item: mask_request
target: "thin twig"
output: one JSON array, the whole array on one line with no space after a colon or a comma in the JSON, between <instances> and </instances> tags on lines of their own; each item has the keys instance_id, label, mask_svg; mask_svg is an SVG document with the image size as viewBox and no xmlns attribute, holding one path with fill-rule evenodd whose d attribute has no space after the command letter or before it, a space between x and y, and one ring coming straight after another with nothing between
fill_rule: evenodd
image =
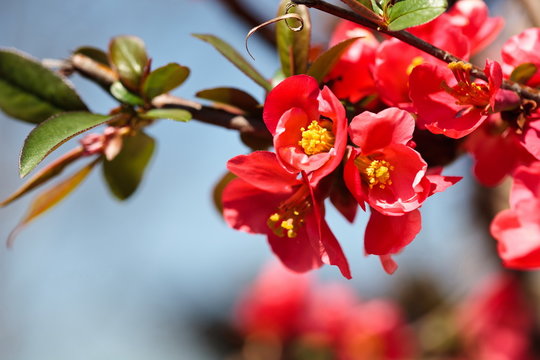
<instances>
[{"instance_id":1,"label":"thin twig","mask_svg":"<svg viewBox=\"0 0 540 360\"><path fill-rule=\"evenodd\" d=\"M380 26L366 18L354 12L334 5L321 0L290 0L295 4L317 9L324 12L338 17L347 20L351 21L371 29L388 35L398 39L414 47L447 63L458 61L468 62L457 57L452 54L437 47L425 41L406 31L390 31ZM514 91L524 98L530 99L540 103L540 92L532 88L507 80L503 80L502 88ZM473 65L473 70L470 72L476 77L487 81L487 75L479 68Z\"/></svg>"},{"instance_id":2,"label":"thin twig","mask_svg":"<svg viewBox=\"0 0 540 360\"><path fill-rule=\"evenodd\" d=\"M249 133L261 138L271 138L271 135L266 128L260 116L245 116L225 111L225 110L204 105L194 101L188 100L167 94L154 98L152 102L153 107L160 108L175 108L187 110L191 113L194 119L202 122L219 126L229 129L237 130L242 133ZM110 69L86 56L79 54L75 54L70 59L74 69L86 77L97 82L106 89L109 89L112 83L117 80L116 76Z\"/></svg>"}]
</instances>

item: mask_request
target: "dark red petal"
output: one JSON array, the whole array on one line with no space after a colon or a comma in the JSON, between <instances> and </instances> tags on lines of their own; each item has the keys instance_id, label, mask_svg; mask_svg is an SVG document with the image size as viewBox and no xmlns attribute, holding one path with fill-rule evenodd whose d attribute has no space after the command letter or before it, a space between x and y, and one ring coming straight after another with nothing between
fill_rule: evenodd
<instances>
[{"instance_id":1,"label":"dark red petal","mask_svg":"<svg viewBox=\"0 0 540 360\"><path fill-rule=\"evenodd\" d=\"M359 171L354 162L357 156L360 155L360 150L357 148L350 147L350 153L344 167L344 173L343 175L345 184L350 192L364 211L366 210L365 203L367 200L367 195L362 184L362 180Z\"/></svg>"},{"instance_id":2,"label":"dark red petal","mask_svg":"<svg viewBox=\"0 0 540 360\"><path fill-rule=\"evenodd\" d=\"M222 198L223 204L223 213L224 219L229 226L235 229L250 233L266 234L271 231L267 225L268 217L273 214L281 202L288 197L291 193L277 194L267 192L255 187L240 179L233 179L226 187L223 192Z\"/></svg>"},{"instance_id":3,"label":"dark red petal","mask_svg":"<svg viewBox=\"0 0 540 360\"><path fill-rule=\"evenodd\" d=\"M227 166L229 170L240 178L254 186L266 191L275 192L285 192L290 191L292 186L299 184L297 178L297 174L289 172L280 165L274 153L266 151L257 151L247 155L240 155L233 158L228 161Z\"/></svg>"},{"instance_id":4,"label":"dark red petal","mask_svg":"<svg viewBox=\"0 0 540 360\"><path fill-rule=\"evenodd\" d=\"M273 234L268 234L268 241L272 250L286 267L293 271L302 273L318 268L323 264L320 254L311 246L310 241L306 234L305 228L301 229L295 238L282 237L278 237Z\"/></svg>"},{"instance_id":5,"label":"dark red petal","mask_svg":"<svg viewBox=\"0 0 540 360\"><path fill-rule=\"evenodd\" d=\"M394 254L398 252L412 241L421 229L421 216L418 209L400 216L386 216L372 209L370 218L365 231L365 249L367 254L384 255Z\"/></svg>"},{"instance_id":6,"label":"dark red petal","mask_svg":"<svg viewBox=\"0 0 540 360\"><path fill-rule=\"evenodd\" d=\"M268 95L264 104L263 119L269 131L274 135L276 131L276 127L283 113L292 108L300 108L307 114L309 119L318 120L318 103L317 99L319 92L318 82L312 77L305 75L296 75L285 79L272 90Z\"/></svg>"}]
</instances>

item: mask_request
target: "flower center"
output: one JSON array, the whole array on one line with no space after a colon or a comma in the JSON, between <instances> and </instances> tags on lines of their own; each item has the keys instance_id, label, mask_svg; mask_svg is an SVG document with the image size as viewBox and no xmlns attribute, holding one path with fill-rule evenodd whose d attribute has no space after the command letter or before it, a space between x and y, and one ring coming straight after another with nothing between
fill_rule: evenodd
<instances>
[{"instance_id":1,"label":"flower center","mask_svg":"<svg viewBox=\"0 0 540 360\"><path fill-rule=\"evenodd\" d=\"M424 63L424 59L422 56L418 56L414 58L413 59L407 68L406 72L408 76L409 75L410 75L415 67Z\"/></svg>"},{"instance_id":2,"label":"flower center","mask_svg":"<svg viewBox=\"0 0 540 360\"><path fill-rule=\"evenodd\" d=\"M307 129L303 127L300 129L302 133L302 139L298 143L307 155L312 155L324 152L328 152L333 146L335 141L335 137L331 130L332 123L328 120L317 121L313 120Z\"/></svg>"},{"instance_id":3,"label":"flower center","mask_svg":"<svg viewBox=\"0 0 540 360\"><path fill-rule=\"evenodd\" d=\"M279 205L275 213L269 216L267 221L267 225L277 237L282 237L295 238L298 234L299 229L303 226L305 214L311 209L311 203L309 197L309 189L305 186L303 186L288 199Z\"/></svg>"},{"instance_id":4,"label":"flower center","mask_svg":"<svg viewBox=\"0 0 540 360\"><path fill-rule=\"evenodd\" d=\"M391 173L395 167L385 160L373 160L368 157L359 156L355 161L355 165L360 171L363 178L368 184L371 190L376 185L383 190L387 185L391 185L392 181L390 177Z\"/></svg>"},{"instance_id":5,"label":"flower center","mask_svg":"<svg viewBox=\"0 0 540 360\"><path fill-rule=\"evenodd\" d=\"M443 82L442 86L444 90L455 98L456 98L456 105L470 105L483 108L490 104L490 90L488 84L478 84L470 81L470 75L473 65L462 62L453 62L447 65L453 73L458 83L452 87L448 86L447 82Z\"/></svg>"}]
</instances>

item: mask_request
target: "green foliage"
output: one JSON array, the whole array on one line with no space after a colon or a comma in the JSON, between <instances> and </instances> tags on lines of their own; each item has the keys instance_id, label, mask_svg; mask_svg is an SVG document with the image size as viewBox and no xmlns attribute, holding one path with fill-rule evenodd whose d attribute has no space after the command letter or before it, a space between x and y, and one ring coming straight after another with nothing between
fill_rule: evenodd
<instances>
[{"instance_id":1,"label":"green foliage","mask_svg":"<svg viewBox=\"0 0 540 360\"><path fill-rule=\"evenodd\" d=\"M99 63L108 67L110 66L110 65L107 53L106 53L100 49L93 47L88 46L84 46L76 49L73 53L74 54L78 54L83 55Z\"/></svg>"},{"instance_id":2,"label":"green foliage","mask_svg":"<svg viewBox=\"0 0 540 360\"><path fill-rule=\"evenodd\" d=\"M155 146L155 140L146 134L140 132L135 135L124 138L122 148L120 152L115 158L110 161L105 160L103 164L103 174L111 192L115 196L120 200L124 200L130 197L137 189L142 179L145 170L152 156Z\"/></svg>"},{"instance_id":3,"label":"green foliage","mask_svg":"<svg viewBox=\"0 0 540 360\"><path fill-rule=\"evenodd\" d=\"M39 123L56 114L67 111L83 111L88 109L79 97L69 82L61 76L46 68L38 62L27 55L13 50L0 50L0 108L9 116L31 123Z\"/></svg>"},{"instance_id":4,"label":"green foliage","mask_svg":"<svg viewBox=\"0 0 540 360\"><path fill-rule=\"evenodd\" d=\"M319 83L323 81L324 78L330 71L338 61L341 56L347 49L351 45L360 38L357 37L355 38L348 39L337 44L320 55L314 62L310 67L307 74L315 78Z\"/></svg>"},{"instance_id":5,"label":"green foliage","mask_svg":"<svg viewBox=\"0 0 540 360\"><path fill-rule=\"evenodd\" d=\"M151 109L140 116L144 118L155 119L169 119L182 122L186 122L191 120L192 116L189 111L180 109L175 109L164 108L160 109Z\"/></svg>"},{"instance_id":6,"label":"green foliage","mask_svg":"<svg viewBox=\"0 0 540 360\"><path fill-rule=\"evenodd\" d=\"M124 86L120 81L116 81L111 85L110 90L111 95L119 101L125 104L135 106L140 106L144 105L143 99L131 92L126 88Z\"/></svg>"},{"instance_id":7,"label":"green foliage","mask_svg":"<svg viewBox=\"0 0 540 360\"><path fill-rule=\"evenodd\" d=\"M298 15L303 19L301 31L294 31L289 27L298 27L300 25L298 20L294 19L290 20L280 21L276 24L276 39L278 52L283 72L287 77L298 74L303 74L306 72L309 58L310 43L311 35L311 22L308 8L304 6L294 6L289 9L287 13L294 13ZM286 13L290 2L289 0L282 0L278 12L278 16L282 15Z\"/></svg>"},{"instance_id":8,"label":"green foliage","mask_svg":"<svg viewBox=\"0 0 540 360\"><path fill-rule=\"evenodd\" d=\"M270 91L272 87L268 80L249 64L246 59L241 56L236 50L223 40L213 35L205 34L193 34L193 36L210 44L224 56L241 71L250 78L265 89L265 90Z\"/></svg>"},{"instance_id":9,"label":"green foliage","mask_svg":"<svg viewBox=\"0 0 540 360\"><path fill-rule=\"evenodd\" d=\"M144 81L142 88L142 94L148 101L159 95L169 92L182 84L186 80L190 73L190 69L175 63L171 63L156 69L149 74Z\"/></svg>"},{"instance_id":10,"label":"green foliage","mask_svg":"<svg viewBox=\"0 0 540 360\"><path fill-rule=\"evenodd\" d=\"M221 87L219 88L207 89L197 92L196 95L197 97L213 101L219 103L229 105L244 111L248 112L252 112L256 110L259 106L259 102L253 97L249 94L241 90L235 88Z\"/></svg>"},{"instance_id":11,"label":"green foliage","mask_svg":"<svg viewBox=\"0 0 540 360\"><path fill-rule=\"evenodd\" d=\"M448 5L446 0L404 0L383 8L385 12L385 17L387 21L387 29L393 31L397 31L426 23L437 17L445 11Z\"/></svg>"},{"instance_id":12,"label":"green foliage","mask_svg":"<svg viewBox=\"0 0 540 360\"><path fill-rule=\"evenodd\" d=\"M537 70L537 66L532 63L523 63L516 67L512 72L510 76L510 80L516 82L524 84L528 82L536 73L538 69Z\"/></svg>"},{"instance_id":13,"label":"green foliage","mask_svg":"<svg viewBox=\"0 0 540 360\"><path fill-rule=\"evenodd\" d=\"M110 62L117 73L123 85L130 90L136 93L138 93L144 73L146 67L148 63L148 59L143 41L137 37L133 36L121 36L113 38L109 46L109 56Z\"/></svg>"},{"instance_id":14,"label":"green foliage","mask_svg":"<svg viewBox=\"0 0 540 360\"><path fill-rule=\"evenodd\" d=\"M85 112L74 112L70 113L64 113L54 116L43 122L31 131L25 141L21 152L19 169L21 178L25 176L31 171L49 154L65 142L77 135L99 125L108 121L113 117Z\"/></svg>"}]
</instances>

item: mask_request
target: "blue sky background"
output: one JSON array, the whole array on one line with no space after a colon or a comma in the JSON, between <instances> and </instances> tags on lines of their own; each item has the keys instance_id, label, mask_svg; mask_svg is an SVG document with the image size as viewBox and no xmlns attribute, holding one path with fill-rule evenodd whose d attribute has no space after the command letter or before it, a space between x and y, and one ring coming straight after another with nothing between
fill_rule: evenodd
<instances>
[{"instance_id":1,"label":"blue sky background","mask_svg":"<svg viewBox=\"0 0 540 360\"><path fill-rule=\"evenodd\" d=\"M179 359L212 359L213 355L204 348L193 330L193 322L201 315L226 316L238 292L255 276L258 270L271 256L264 237L246 235L227 228L213 208L211 194L212 186L223 173L227 159L248 151L234 132L193 121L186 124L163 120L147 131L158 140L157 150L141 187L131 199L122 203L110 197L98 168L68 200L23 230L12 250L0 247L0 358L12 360ZM155 67L174 61L193 69L190 78L175 94L189 98L198 90L220 86L232 86L248 91L262 100L261 90L207 44L191 37L189 33L210 33L219 35L244 53L244 37L249 29L231 18L216 1L209 0L111 1L3 0L0 15L0 47L16 47L38 58L63 58L82 44L105 48L113 35L135 34L144 40ZM472 180L468 177L469 161L462 159L444 172L450 175L466 175L465 179L449 190L430 199L423 208L424 229L419 237L397 258L400 268L395 276L386 276L376 258L363 257L362 241L365 213L351 226L330 209L328 218L351 263L354 277L350 282L364 298L388 293L406 279L428 273L440 281L450 296L458 296L488 269L489 258L479 252L481 231L474 228L468 201ZM22 184L17 175L18 153L31 126L0 115L0 197L4 198ZM115 104L96 86L77 76L73 81L92 111L105 113ZM266 76L273 74L278 64L276 55L255 35L249 43L256 60L253 64ZM0 211L0 243L26 211L31 195ZM260 0L251 4L265 18L273 18L278 0ZM331 281L344 281L335 268L326 268L316 274ZM327 31L327 22L315 23L315 31ZM58 153L68 150L75 143L67 143Z\"/></svg>"}]
</instances>

